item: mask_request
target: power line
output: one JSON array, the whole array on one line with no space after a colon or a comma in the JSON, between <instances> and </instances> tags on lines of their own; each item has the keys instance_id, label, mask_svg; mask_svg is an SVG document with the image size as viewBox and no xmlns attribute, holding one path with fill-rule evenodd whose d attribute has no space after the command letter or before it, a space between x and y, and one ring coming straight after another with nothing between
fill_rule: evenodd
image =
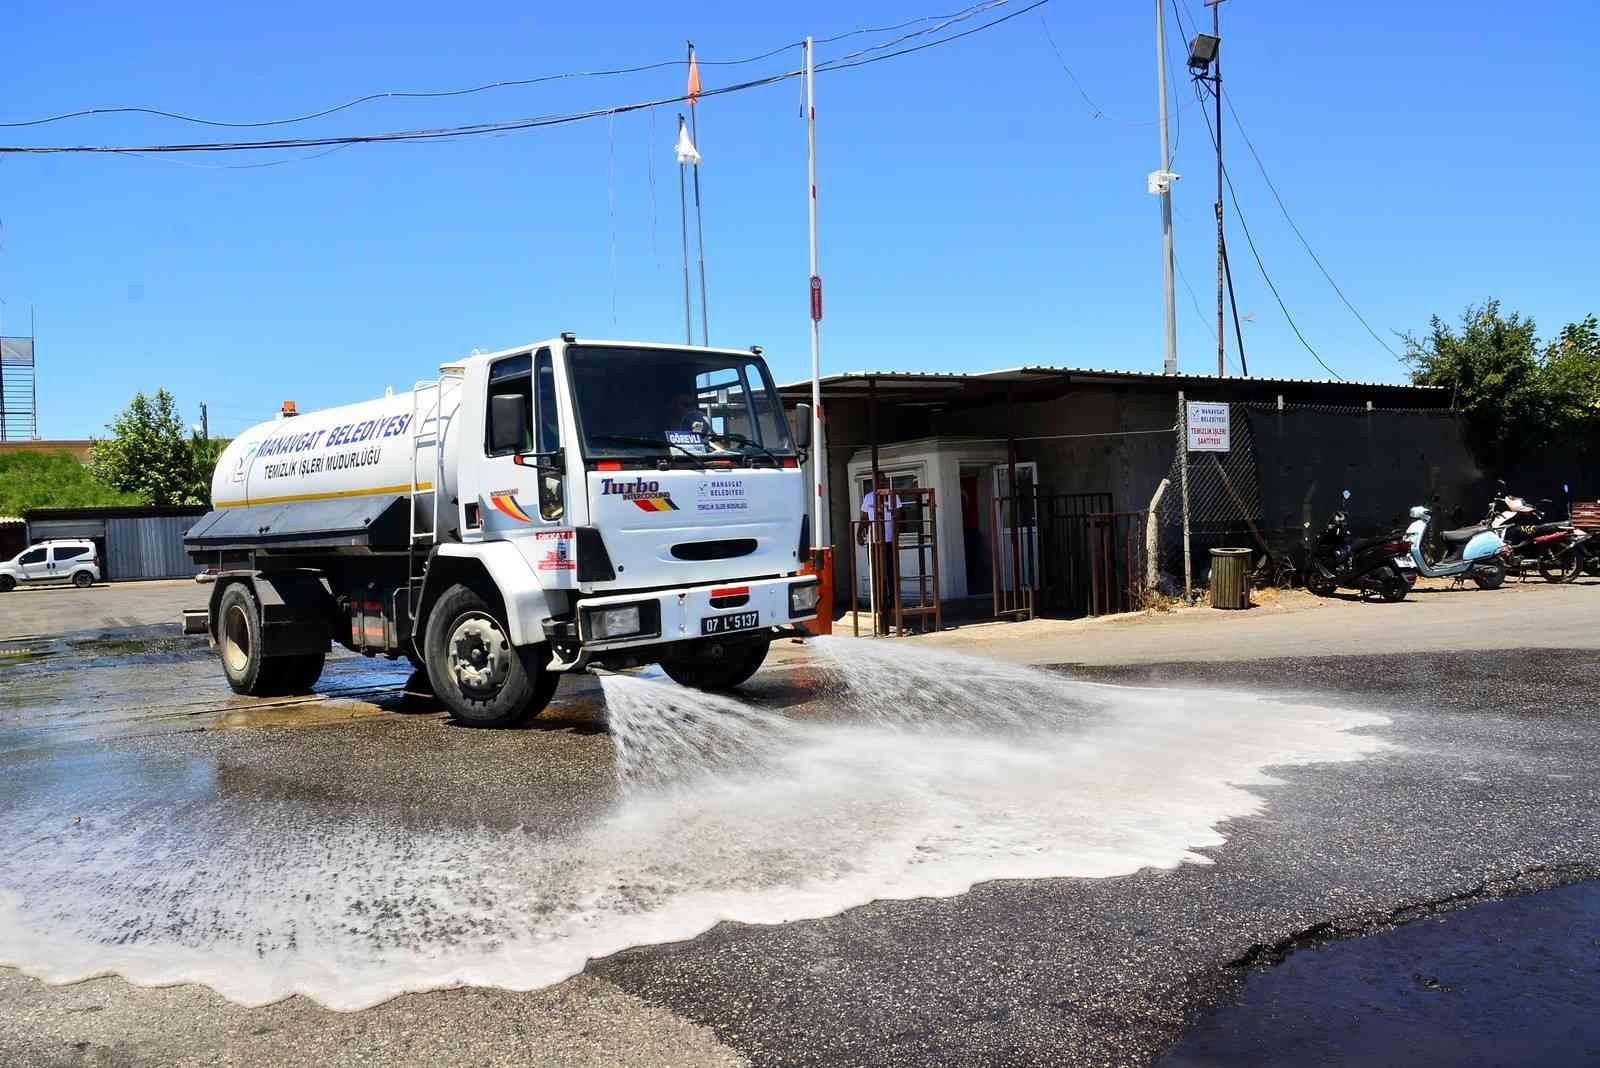
<instances>
[{"instance_id":1,"label":"power line","mask_svg":"<svg viewBox=\"0 0 1600 1068\"><path fill-rule=\"evenodd\" d=\"M89 116L119 114L141 114L211 127L245 129L274 127L295 124L325 117L380 99L438 99L471 95L497 89L523 87L564 80L623 76L688 65L686 59L671 59L621 68L557 73L496 81L468 87L437 90L388 90L371 92L346 101L304 114L268 120L246 121L211 119L148 106L113 106L86 108L33 119L0 122L0 129L34 127ZM951 14L922 16L894 26L852 30L823 39L817 43L830 43L865 34L892 32L924 22L948 23L972 17L985 10L1012 2L1008 0L986 0ZM725 60L696 58L700 66L738 66L759 62L801 46L802 42L793 40L752 56ZM909 38L935 32L942 27L937 26L905 36ZM874 47L888 47L898 41Z\"/></svg>"},{"instance_id":2,"label":"power line","mask_svg":"<svg viewBox=\"0 0 1600 1068\"><path fill-rule=\"evenodd\" d=\"M676 104L688 100L687 94L577 112L437 128L385 132L376 134L272 139L246 142L208 142L133 146L111 145L49 146L0 146L0 154L151 154L275 150L327 147L338 145L448 140L559 125ZM995 27L1049 2L1037 1L985 23L945 37L877 55L867 55L853 59L844 57L816 65L818 71L846 70L866 66L944 45ZM800 76L800 70L791 70L703 91L697 96L705 98L740 92L781 82ZM998 5L991 2L977 7L988 10Z\"/></svg>"},{"instance_id":3,"label":"power line","mask_svg":"<svg viewBox=\"0 0 1600 1068\"><path fill-rule=\"evenodd\" d=\"M0 122L0 128L34 127L87 116L111 114L142 114L200 125L225 128L260 128L289 125L325 117L378 99L428 99L464 96L502 88L520 87L562 80L629 75L675 66L686 66L687 60L673 59L630 67L607 70L568 72L492 82L470 87L442 90L395 90L374 92L309 113L284 118L255 121L234 121L210 119L146 106L119 106L88 108L30 120ZM741 65L760 61L799 46L799 41L785 44L756 56L733 60L700 60L701 65Z\"/></svg>"},{"instance_id":4,"label":"power line","mask_svg":"<svg viewBox=\"0 0 1600 1068\"><path fill-rule=\"evenodd\" d=\"M930 18L939 20L936 25L908 33L887 41L881 42L825 62L836 65L844 61L853 60L872 53L893 47L906 41L936 33L950 25L966 21L990 10L1008 5L1015 0L984 0L976 5L947 16L934 16ZM926 21L931 17L926 17L915 21Z\"/></svg>"},{"instance_id":5,"label":"power line","mask_svg":"<svg viewBox=\"0 0 1600 1068\"><path fill-rule=\"evenodd\" d=\"M1292 218L1267 172L1261 159L1243 126L1230 97L1225 99L1236 126L1248 147L1265 182L1272 194L1284 217L1312 260L1349 311L1356 317L1371 336L1392 356L1399 358L1395 350L1376 333L1368 322L1352 304L1316 254Z\"/></svg>"},{"instance_id":6,"label":"power line","mask_svg":"<svg viewBox=\"0 0 1600 1068\"><path fill-rule=\"evenodd\" d=\"M869 34L894 32L923 22L938 21L953 17L965 12L957 12L949 15L932 15L920 16L895 25L881 27L863 28L837 34L830 37L816 39L813 43L817 45L830 44L850 37ZM990 1L973 7L990 6ZM963 10L974 10L971 8Z\"/></svg>"},{"instance_id":7,"label":"power line","mask_svg":"<svg viewBox=\"0 0 1600 1068\"><path fill-rule=\"evenodd\" d=\"M1263 278L1273 295L1291 328L1304 347L1327 372L1340 381L1345 381L1320 355L1306 339L1296 323L1267 271L1255 245L1232 184L1231 175L1224 165L1223 172L1230 200L1247 240L1250 249ZM1204 118L1214 146L1216 145L1216 134L1210 123L1210 119L1203 106L1200 110ZM1201 91L1197 81L1195 90L1198 97Z\"/></svg>"},{"instance_id":8,"label":"power line","mask_svg":"<svg viewBox=\"0 0 1600 1068\"><path fill-rule=\"evenodd\" d=\"M941 39L851 62L829 61L816 65L816 70L842 70L861 66L918 52L952 42L992 28L1045 5L1050 0L1034 0L1036 1L991 21Z\"/></svg>"}]
</instances>

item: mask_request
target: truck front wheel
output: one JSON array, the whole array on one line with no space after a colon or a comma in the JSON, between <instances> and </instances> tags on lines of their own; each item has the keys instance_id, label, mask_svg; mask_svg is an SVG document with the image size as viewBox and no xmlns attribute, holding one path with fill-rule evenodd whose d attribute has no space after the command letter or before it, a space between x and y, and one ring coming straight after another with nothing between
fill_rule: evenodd
<instances>
[{"instance_id":1,"label":"truck front wheel","mask_svg":"<svg viewBox=\"0 0 1600 1068\"><path fill-rule=\"evenodd\" d=\"M544 670L540 646L522 650L512 644L505 626L482 596L466 585L454 585L441 595L429 615L424 642L427 671L435 693L457 721L470 726L498 728L522 725L543 710L553 693L558 678Z\"/></svg>"},{"instance_id":2,"label":"truck front wheel","mask_svg":"<svg viewBox=\"0 0 1600 1068\"><path fill-rule=\"evenodd\" d=\"M663 660L661 666L668 676L682 685L708 691L726 690L739 686L753 676L763 663L770 647L770 638L762 638L718 644L705 649Z\"/></svg>"}]
</instances>

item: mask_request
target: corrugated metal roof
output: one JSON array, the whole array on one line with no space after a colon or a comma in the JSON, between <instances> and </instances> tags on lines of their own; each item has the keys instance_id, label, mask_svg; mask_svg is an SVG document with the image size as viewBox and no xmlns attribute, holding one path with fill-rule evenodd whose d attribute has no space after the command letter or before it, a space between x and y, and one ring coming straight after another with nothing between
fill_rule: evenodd
<instances>
[{"instance_id":1,"label":"corrugated metal roof","mask_svg":"<svg viewBox=\"0 0 1600 1068\"><path fill-rule=\"evenodd\" d=\"M1220 379L1216 376L1184 373L1169 375L1159 373L1098 368L1069 367L1052 365L1027 365L1019 367L976 372L913 371L893 370L855 370L823 377L824 384L871 378L902 380L940 380L1016 381L1039 375L1056 374L1112 378L1130 381L1163 382L1249 383L1259 385L1323 386L1338 388L1358 387L1446 392L1445 387L1421 386L1405 383L1351 380L1257 377ZM780 386L786 390L807 386L810 380L806 379Z\"/></svg>"}]
</instances>

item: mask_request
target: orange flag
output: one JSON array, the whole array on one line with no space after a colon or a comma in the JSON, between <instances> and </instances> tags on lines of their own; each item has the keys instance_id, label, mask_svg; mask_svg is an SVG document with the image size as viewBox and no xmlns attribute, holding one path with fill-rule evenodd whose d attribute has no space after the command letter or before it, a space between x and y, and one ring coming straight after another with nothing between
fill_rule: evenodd
<instances>
[{"instance_id":1,"label":"orange flag","mask_svg":"<svg viewBox=\"0 0 1600 1068\"><path fill-rule=\"evenodd\" d=\"M691 106L694 106L701 91L701 85L696 58L692 52L689 59L687 91L687 100Z\"/></svg>"}]
</instances>

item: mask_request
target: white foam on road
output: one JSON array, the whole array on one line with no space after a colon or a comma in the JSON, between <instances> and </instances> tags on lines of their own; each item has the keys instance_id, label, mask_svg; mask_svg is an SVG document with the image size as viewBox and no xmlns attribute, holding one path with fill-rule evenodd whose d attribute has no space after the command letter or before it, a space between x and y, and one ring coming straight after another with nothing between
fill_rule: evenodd
<instances>
[{"instance_id":1,"label":"white foam on road","mask_svg":"<svg viewBox=\"0 0 1600 1068\"><path fill-rule=\"evenodd\" d=\"M651 678L609 677L604 683L623 790L613 808L565 835L405 823L391 814L344 806L204 796L109 801L80 826L20 804L0 813L0 960L55 983L113 972L139 984L204 983L234 1001L260 1005L298 992L334 1009L360 1009L402 993L465 984L532 990L581 972L587 961L625 948L691 938L722 920L773 923L829 915L876 899L955 895L989 879L1110 876L1206 858L1193 851L1223 843L1219 822L1261 811L1264 800L1244 787L1272 783L1265 767L1360 759L1386 744L1354 729L1387 723L1373 713L1207 690L1144 689L1077 683L1049 673L878 643L822 643L838 667L833 699L795 719Z\"/></svg>"}]
</instances>

